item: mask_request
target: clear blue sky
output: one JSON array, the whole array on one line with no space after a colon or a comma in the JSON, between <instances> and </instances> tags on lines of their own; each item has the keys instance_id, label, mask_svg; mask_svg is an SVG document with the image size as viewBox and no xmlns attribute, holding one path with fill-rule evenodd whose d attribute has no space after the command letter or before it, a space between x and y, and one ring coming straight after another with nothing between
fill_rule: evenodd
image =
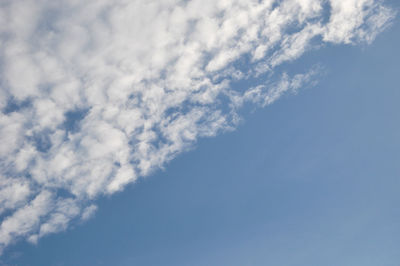
<instances>
[{"instance_id":1,"label":"clear blue sky","mask_svg":"<svg viewBox=\"0 0 400 266\"><path fill-rule=\"evenodd\" d=\"M160 171L127 187L123 192L101 199L98 203L98 210L93 218L64 232L44 237L35 245L21 241L8 249L1 259L5 265L137 265L146 266L209 265L338 266L400 266L400 103L400 52L400 25L396 19L394 25L383 33L370 45L361 47L329 45L320 50L309 52L287 68L299 71L319 61L326 70L315 87L299 90L298 95L287 95L271 105L245 114L245 120L236 131L198 141L195 148L180 155Z\"/></svg>"}]
</instances>

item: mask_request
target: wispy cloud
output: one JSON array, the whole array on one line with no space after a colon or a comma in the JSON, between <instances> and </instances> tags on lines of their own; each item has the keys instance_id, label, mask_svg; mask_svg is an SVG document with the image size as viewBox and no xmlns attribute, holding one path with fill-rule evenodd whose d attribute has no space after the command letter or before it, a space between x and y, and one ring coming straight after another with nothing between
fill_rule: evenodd
<instances>
[{"instance_id":1,"label":"wispy cloud","mask_svg":"<svg viewBox=\"0 0 400 266\"><path fill-rule=\"evenodd\" d=\"M286 0L282 1L234 0L229 1L201 0L184 1L172 0L94 0L85 1L63 0L5 0L0 3L0 140L0 209L2 221L0 227L0 250L21 238L34 242L44 235L66 229L71 222L89 219L96 210L95 198L122 190L128 184L160 167L193 144L200 137L212 136L236 127L241 107L248 102L263 106L269 105L287 91L293 91L315 80L316 68L292 76L275 71L276 67L298 58L315 43L369 43L385 28L394 16L393 11L374 0ZM252 85L243 88L243 80Z\"/></svg>"}]
</instances>

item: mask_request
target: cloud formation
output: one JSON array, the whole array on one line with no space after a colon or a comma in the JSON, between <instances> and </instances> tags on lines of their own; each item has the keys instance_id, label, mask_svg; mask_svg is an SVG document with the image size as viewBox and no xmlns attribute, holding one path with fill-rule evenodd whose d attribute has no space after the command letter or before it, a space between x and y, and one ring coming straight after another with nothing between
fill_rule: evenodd
<instances>
[{"instance_id":1,"label":"cloud formation","mask_svg":"<svg viewBox=\"0 0 400 266\"><path fill-rule=\"evenodd\" d=\"M2 0L0 4L0 214L0 250L19 239L26 239L32 242L47 234L65 230L71 222L89 219L96 210L95 199L121 190L139 177L147 175L190 147L200 137L208 137L236 127L240 117L240 109L246 104L269 105L286 92L295 90L314 81L318 68L291 76L276 71L277 67L296 59L309 49L327 43L343 44L370 43L390 22L395 13L377 0L263 0L181 0L90 0L86 1L66 0Z\"/></svg>"}]
</instances>

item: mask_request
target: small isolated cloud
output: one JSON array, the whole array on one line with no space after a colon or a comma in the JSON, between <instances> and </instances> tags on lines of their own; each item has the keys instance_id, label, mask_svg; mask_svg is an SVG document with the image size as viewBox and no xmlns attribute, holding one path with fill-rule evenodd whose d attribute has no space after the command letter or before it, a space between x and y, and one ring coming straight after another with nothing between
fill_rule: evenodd
<instances>
[{"instance_id":1,"label":"small isolated cloud","mask_svg":"<svg viewBox=\"0 0 400 266\"><path fill-rule=\"evenodd\" d=\"M0 5L0 200L0 250L19 239L35 242L42 236L67 229L71 223L89 219L96 210L95 200L99 197L120 191L128 184L160 167L188 148L200 137L207 137L235 128L239 120L241 107L246 104L265 106L271 104L287 91L294 91L315 81L316 69L290 75L276 71L276 67L298 58L316 42L341 44L371 42L388 24L394 16L393 11L383 5L381 1L367 0L216 0L157 0L91 0L85 1L63 0L1 0Z\"/></svg>"}]
</instances>

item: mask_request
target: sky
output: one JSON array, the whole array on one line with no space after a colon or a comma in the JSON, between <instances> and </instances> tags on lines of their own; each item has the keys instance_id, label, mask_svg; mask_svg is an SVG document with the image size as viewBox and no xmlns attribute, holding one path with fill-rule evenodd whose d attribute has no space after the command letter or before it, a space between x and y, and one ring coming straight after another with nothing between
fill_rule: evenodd
<instances>
[{"instance_id":1,"label":"sky","mask_svg":"<svg viewBox=\"0 0 400 266\"><path fill-rule=\"evenodd\" d=\"M398 1L349 0L245 1L57 1L14 0L0 2L0 141L0 262L4 265L382 265L400 265L400 214L398 193L400 168L399 116L399 66L400 28L396 12L400 7Z\"/></svg>"}]
</instances>

